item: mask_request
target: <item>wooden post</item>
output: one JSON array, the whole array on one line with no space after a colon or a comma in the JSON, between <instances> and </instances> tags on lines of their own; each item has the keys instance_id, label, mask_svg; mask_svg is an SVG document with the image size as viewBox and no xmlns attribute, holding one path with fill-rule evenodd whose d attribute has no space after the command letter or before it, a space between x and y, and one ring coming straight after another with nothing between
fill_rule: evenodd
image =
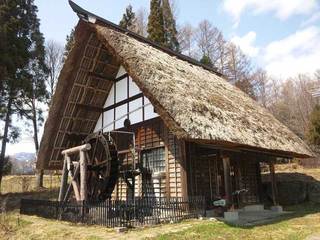
<instances>
[{"instance_id":1,"label":"wooden post","mask_svg":"<svg viewBox=\"0 0 320 240\"><path fill-rule=\"evenodd\" d=\"M255 160L257 161L256 166L256 174L257 178L258 190L258 200L261 204L262 203L263 189L262 184L261 173L260 164L259 160Z\"/></svg>"},{"instance_id":2,"label":"wooden post","mask_svg":"<svg viewBox=\"0 0 320 240\"><path fill-rule=\"evenodd\" d=\"M80 153L80 162L79 160L80 168L80 201L86 201L87 199L87 166L85 154L83 150L81 150Z\"/></svg>"},{"instance_id":3,"label":"wooden post","mask_svg":"<svg viewBox=\"0 0 320 240\"><path fill-rule=\"evenodd\" d=\"M166 181L165 185L166 193L166 198L170 198L171 193L170 192L170 170L169 155L169 151L168 146L169 142L168 137L168 130L166 126L164 126L164 139L165 145L164 143L165 155L166 176Z\"/></svg>"},{"instance_id":4,"label":"wooden post","mask_svg":"<svg viewBox=\"0 0 320 240\"><path fill-rule=\"evenodd\" d=\"M227 156L222 156L223 165L224 173L224 177L225 193L226 197L227 205L228 206L232 205L232 191L231 186L230 169L230 158Z\"/></svg>"},{"instance_id":5,"label":"wooden post","mask_svg":"<svg viewBox=\"0 0 320 240\"><path fill-rule=\"evenodd\" d=\"M77 179L78 174L79 176L79 171L80 167L79 166L79 162L76 166L76 168L72 175L70 171L68 172L71 174L69 174L72 179L71 178L71 183L73 188L76 199L76 201L81 201L81 197L79 191L79 185L76 179Z\"/></svg>"},{"instance_id":6,"label":"wooden post","mask_svg":"<svg viewBox=\"0 0 320 240\"><path fill-rule=\"evenodd\" d=\"M61 183L59 194L58 201L63 201L66 190L68 177L67 162L66 156L65 154L64 158L62 174Z\"/></svg>"},{"instance_id":7,"label":"wooden post","mask_svg":"<svg viewBox=\"0 0 320 240\"><path fill-rule=\"evenodd\" d=\"M278 205L278 198L277 183L275 173L274 162L276 161L272 160L269 163L269 167L271 182L272 194L272 198L274 206Z\"/></svg>"},{"instance_id":8,"label":"wooden post","mask_svg":"<svg viewBox=\"0 0 320 240\"><path fill-rule=\"evenodd\" d=\"M181 143L179 144L180 150L180 161L181 185L181 190L182 198L185 199L188 197L187 180L187 170L186 153L186 148L185 144L186 144L184 140L180 140L179 142Z\"/></svg>"},{"instance_id":9,"label":"wooden post","mask_svg":"<svg viewBox=\"0 0 320 240\"><path fill-rule=\"evenodd\" d=\"M75 193L76 201L80 201L79 185L77 181L76 182L76 178L79 174L79 165L77 165L71 181L72 181L67 190L65 196L63 200L65 202L67 201L70 195L71 191L71 187L73 187L74 193ZM75 185L76 183L76 187Z\"/></svg>"}]
</instances>

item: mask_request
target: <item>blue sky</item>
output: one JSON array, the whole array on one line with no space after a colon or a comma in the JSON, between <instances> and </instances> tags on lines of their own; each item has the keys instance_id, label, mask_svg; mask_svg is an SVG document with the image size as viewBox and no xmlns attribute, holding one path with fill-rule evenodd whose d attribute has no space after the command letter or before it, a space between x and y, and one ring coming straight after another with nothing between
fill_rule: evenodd
<instances>
[{"instance_id":1,"label":"blue sky","mask_svg":"<svg viewBox=\"0 0 320 240\"><path fill-rule=\"evenodd\" d=\"M197 1L175 0L178 11L178 24L190 23L195 27L202 19L208 19L222 31L227 39L232 41L241 47L243 51L252 57L255 65L263 67L271 74L281 78L293 76L299 72L313 72L317 66L315 62L320 61L320 24L320 0L202 0ZM64 44L65 38L78 19L69 6L67 0L50 1L46 0L34 0L39 9L39 17L41 21L41 29L45 35L46 39L53 39ZM127 5L131 4L135 10L142 7L148 10L150 0L74 0L77 4L88 10L113 22L118 23Z\"/></svg>"},{"instance_id":2,"label":"blue sky","mask_svg":"<svg viewBox=\"0 0 320 240\"><path fill-rule=\"evenodd\" d=\"M202 19L208 19L224 33L226 39L236 43L248 55L252 58L254 65L265 68L270 74L278 78L285 78L294 76L298 73L313 73L316 69L320 69L320 0L197 0L175 0L178 11L177 17L178 25L189 23L195 27ZM39 9L38 16L41 21L41 29L47 40L53 39L63 44L72 27L77 23L78 19L69 6L67 0L34 0ZM142 8L149 9L149 0L74 0L77 4L90 11L113 22L118 23L121 18L125 8L130 3L135 10ZM9 145L8 154L18 151L33 151L33 144L24 138L21 144Z\"/></svg>"}]
</instances>

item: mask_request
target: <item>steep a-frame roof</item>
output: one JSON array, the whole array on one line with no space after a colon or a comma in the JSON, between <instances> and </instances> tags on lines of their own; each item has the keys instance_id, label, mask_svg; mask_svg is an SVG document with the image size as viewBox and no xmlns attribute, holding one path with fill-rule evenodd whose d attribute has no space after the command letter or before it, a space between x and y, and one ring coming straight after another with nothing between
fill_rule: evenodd
<instances>
[{"instance_id":1,"label":"steep a-frame roof","mask_svg":"<svg viewBox=\"0 0 320 240\"><path fill-rule=\"evenodd\" d=\"M73 8L81 18L76 30L76 42L62 70L46 124L38 158L38 167L48 168L59 164L61 150L73 144L68 138L73 134L88 134L92 132L100 113L89 109L89 105L100 109L104 103L119 66L122 65L152 104L169 129L179 138L205 143L226 146L240 149L255 150L278 155L304 157L312 156L311 152L304 142L279 121L269 112L236 87L230 84L218 73L189 58L161 47L140 36L125 30L80 8L71 2Z\"/></svg>"}]
</instances>

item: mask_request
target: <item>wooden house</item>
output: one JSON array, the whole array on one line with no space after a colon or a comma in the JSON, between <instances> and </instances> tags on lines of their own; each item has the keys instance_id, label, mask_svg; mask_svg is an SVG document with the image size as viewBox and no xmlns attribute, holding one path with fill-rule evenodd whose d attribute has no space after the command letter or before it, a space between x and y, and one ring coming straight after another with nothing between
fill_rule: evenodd
<instances>
[{"instance_id":1,"label":"wooden house","mask_svg":"<svg viewBox=\"0 0 320 240\"><path fill-rule=\"evenodd\" d=\"M75 32L75 42L61 72L45 126L37 162L37 169L61 169L63 164L62 150L79 145L92 133L114 133L113 137L116 146L119 168L136 170L137 166L148 171L149 175L138 173L128 180L120 170L111 196L116 199L125 199L142 196L173 197L204 196L209 202L224 197L230 205L234 200L234 193L242 189L247 189L240 199L242 205L260 203L262 192L260 170L261 163L269 165L272 179L275 180L273 165L277 157L288 158L313 156L311 152L304 142L281 123L269 112L236 87L227 82L223 76L214 70L190 58L160 46L143 37L122 28L83 9L71 2L71 6L80 19ZM276 185L273 180L273 195L275 205L277 194ZM135 155L130 151L133 143ZM129 145L124 143L133 138Z\"/></svg>"}]
</instances>

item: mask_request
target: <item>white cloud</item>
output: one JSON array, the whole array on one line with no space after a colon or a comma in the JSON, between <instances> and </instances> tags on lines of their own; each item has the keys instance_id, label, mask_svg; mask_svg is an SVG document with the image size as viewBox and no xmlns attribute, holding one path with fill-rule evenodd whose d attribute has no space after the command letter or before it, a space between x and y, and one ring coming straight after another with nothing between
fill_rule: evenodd
<instances>
[{"instance_id":1,"label":"white cloud","mask_svg":"<svg viewBox=\"0 0 320 240\"><path fill-rule=\"evenodd\" d=\"M7 145L6 154L7 155L12 155L16 153L23 152L31 153L35 153L35 148L33 140L31 137L28 137L24 138L20 141L18 143L10 144Z\"/></svg>"},{"instance_id":2,"label":"white cloud","mask_svg":"<svg viewBox=\"0 0 320 240\"><path fill-rule=\"evenodd\" d=\"M304 27L312 24L318 21L320 21L320 12L315 12L317 13L314 13L311 17L306 20L302 22L301 26Z\"/></svg>"},{"instance_id":3,"label":"white cloud","mask_svg":"<svg viewBox=\"0 0 320 240\"><path fill-rule=\"evenodd\" d=\"M231 43L232 42L241 48L242 51L247 55L251 57L256 57L259 52L259 48L254 46L254 45L256 38L256 33L253 31L251 31L242 37L236 36L231 39Z\"/></svg>"},{"instance_id":4,"label":"white cloud","mask_svg":"<svg viewBox=\"0 0 320 240\"><path fill-rule=\"evenodd\" d=\"M316 9L318 5L316 0L224 0L223 5L224 10L233 16L234 20L239 23L241 15L245 10L252 10L254 15L261 13L270 12L274 13L276 17L282 20L286 19L293 15L309 14Z\"/></svg>"},{"instance_id":5,"label":"white cloud","mask_svg":"<svg viewBox=\"0 0 320 240\"><path fill-rule=\"evenodd\" d=\"M293 76L299 73L312 73L320 67L320 28L318 27L312 26L301 30L280 40L272 42L267 45L264 50L263 62L266 69L270 74L275 76L284 78Z\"/></svg>"}]
</instances>

